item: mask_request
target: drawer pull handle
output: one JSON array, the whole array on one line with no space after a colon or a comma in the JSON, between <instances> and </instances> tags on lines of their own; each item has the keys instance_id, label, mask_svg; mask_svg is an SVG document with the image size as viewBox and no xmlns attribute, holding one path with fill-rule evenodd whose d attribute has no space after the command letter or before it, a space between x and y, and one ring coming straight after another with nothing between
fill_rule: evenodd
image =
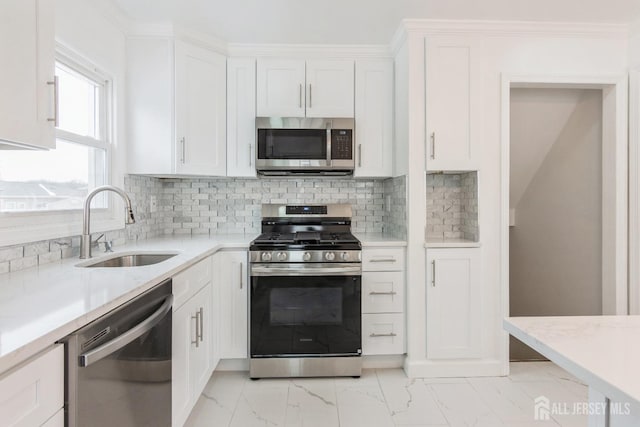
<instances>
[{"instance_id":1,"label":"drawer pull handle","mask_svg":"<svg viewBox=\"0 0 640 427\"><path fill-rule=\"evenodd\" d=\"M395 295L398 293L394 291L386 292L379 292L373 291L368 293L370 294L368 295Z\"/></svg>"},{"instance_id":2,"label":"drawer pull handle","mask_svg":"<svg viewBox=\"0 0 640 427\"><path fill-rule=\"evenodd\" d=\"M372 259L368 262L375 263L392 262L396 262L396 259Z\"/></svg>"},{"instance_id":3,"label":"drawer pull handle","mask_svg":"<svg viewBox=\"0 0 640 427\"><path fill-rule=\"evenodd\" d=\"M372 333L368 336L372 338L383 337L395 337L398 335L394 333L382 334L381 334Z\"/></svg>"},{"instance_id":4,"label":"drawer pull handle","mask_svg":"<svg viewBox=\"0 0 640 427\"><path fill-rule=\"evenodd\" d=\"M199 323L199 312L196 312L195 315L191 315L191 319L195 321L195 340L191 340L191 344L195 344L195 347L198 348L199 346L199 339L200 335L199 328L200 324Z\"/></svg>"},{"instance_id":5,"label":"drawer pull handle","mask_svg":"<svg viewBox=\"0 0 640 427\"><path fill-rule=\"evenodd\" d=\"M200 325L199 332L199 337L200 342L203 342L203 328L204 324L203 319L203 307L200 307L198 314L199 316L199 321Z\"/></svg>"}]
</instances>

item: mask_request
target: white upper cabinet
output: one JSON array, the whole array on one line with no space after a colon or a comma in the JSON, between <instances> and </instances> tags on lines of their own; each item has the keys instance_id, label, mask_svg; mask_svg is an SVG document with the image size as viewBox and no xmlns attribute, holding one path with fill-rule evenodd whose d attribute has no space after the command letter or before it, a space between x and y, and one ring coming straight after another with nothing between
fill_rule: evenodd
<instances>
[{"instance_id":1,"label":"white upper cabinet","mask_svg":"<svg viewBox=\"0 0 640 427\"><path fill-rule=\"evenodd\" d=\"M257 117L353 117L354 111L354 60L316 60L270 59L259 59L257 63Z\"/></svg>"},{"instance_id":2,"label":"white upper cabinet","mask_svg":"<svg viewBox=\"0 0 640 427\"><path fill-rule=\"evenodd\" d=\"M175 91L176 107L176 137L178 141L176 169L177 174L225 176L226 172L226 58L220 54L185 43L177 41L175 45L176 81Z\"/></svg>"},{"instance_id":3,"label":"white upper cabinet","mask_svg":"<svg viewBox=\"0 0 640 427\"><path fill-rule=\"evenodd\" d=\"M226 57L215 52L166 37L133 37L128 40L127 53L128 81L128 173L163 175L224 176L226 172Z\"/></svg>"},{"instance_id":4,"label":"white upper cabinet","mask_svg":"<svg viewBox=\"0 0 640 427\"><path fill-rule=\"evenodd\" d=\"M319 118L330 117L354 117L354 60L308 60L306 64L306 81L307 85L306 108L306 116Z\"/></svg>"},{"instance_id":5,"label":"white upper cabinet","mask_svg":"<svg viewBox=\"0 0 640 427\"><path fill-rule=\"evenodd\" d=\"M0 146L3 141L21 144L36 148L55 149L55 92L57 88L54 82L54 36L54 0L1 0L0 5L0 56L2 60L0 68Z\"/></svg>"},{"instance_id":6,"label":"white upper cabinet","mask_svg":"<svg viewBox=\"0 0 640 427\"><path fill-rule=\"evenodd\" d=\"M433 171L456 170L472 170L477 168L475 151L479 145L478 139L482 133L480 128L482 123L481 74L478 42L473 37L463 36L428 36L425 43L426 73L426 108L427 170Z\"/></svg>"},{"instance_id":7,"label":"white upper cabinet","mask_svg":"<svg viewBox=\"0 0 640 427\"><path fill-rule=\"evenodd\" d=\"M227 176L236 177L256 177L255 160L255 152L256 132L255 128L256 106L256 61L252 58L228 58L227 63Z\"/></svg>"},{"instance_id":8,"label":"white upper cabinet","mask_svg":"<svg viewBox=\"0 0 640 427\"><path fill-rule=\"evenodd\" d=\"M260 59L257 63L257 116L264 117L305 117L305 60L273 59Z\"/></svg>"},{"instance_id":9,"label":"white upper cabinet","mask_svg":"<svg viewBox=\"0 0 640 427\"><path fill-rule=\"evenodd\" d=\"M393 159L393 62L389 60L357 60L355 70L355 107L356 167L354 175L358 177L388 177L392 175Z\"/></svg>"},{"instance_id":10,"label":"white upper cabinet","mask_svg":"<svg viewBox=\"0 0 640 427\"><path fill-rule=\"evenodd\" d=\"M427 249L427 358L432 359L456 359L475 358L480 357L482 330L481 308L482 300L480 261L480 248L458 248L454 249Z\"/></svg>"}]
</instances>

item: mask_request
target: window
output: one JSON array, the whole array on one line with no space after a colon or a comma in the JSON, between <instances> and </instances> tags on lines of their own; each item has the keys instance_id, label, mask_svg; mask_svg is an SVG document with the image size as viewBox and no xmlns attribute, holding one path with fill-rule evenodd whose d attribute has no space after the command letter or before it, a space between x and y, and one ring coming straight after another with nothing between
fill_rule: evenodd
<instances>
[{"instance_id":1,"label":"window","mask_svg":"<svg viewBox=\"0 0 640 427\"><path fill-rule=\"evenodd\" d=\"M59 84L59 125L56 131L56 149L48 151L3 151L0 157L0 213L64 211L81 209L85 197L92 188L108 183L109 143L108 109L109 83L102 75L67 58L58 58L55 71ZM94 199L92 207L105 208L108 198L103 194Z\"/></svg>"}]
</instances>

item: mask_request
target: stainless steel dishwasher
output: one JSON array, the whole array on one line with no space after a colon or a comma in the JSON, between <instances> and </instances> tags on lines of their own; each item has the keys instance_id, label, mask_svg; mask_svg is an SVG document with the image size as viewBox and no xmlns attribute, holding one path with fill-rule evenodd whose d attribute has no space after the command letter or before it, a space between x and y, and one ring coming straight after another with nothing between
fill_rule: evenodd
<instances>
[{"instance_id":1,"label":"stainless steel dishwasher","mask_svg":"<svg viewBox=\"0 0 640 427\"><path fill-rule=\"evenodd\" d=\"M65 405L66 427L117 427L171 426L171 389L172 287L170 279L80 329L64 339L66 362Z\"/></svg>"}]
</instances>

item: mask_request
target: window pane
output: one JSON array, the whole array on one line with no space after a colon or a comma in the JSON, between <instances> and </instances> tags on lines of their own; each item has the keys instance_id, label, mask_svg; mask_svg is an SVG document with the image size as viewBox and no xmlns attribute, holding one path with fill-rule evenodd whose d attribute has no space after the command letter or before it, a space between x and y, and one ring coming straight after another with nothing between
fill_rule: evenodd
<instances>
[{"instance_id":1,"label":"window pane","mask_svg":"<svg viewBox=\"0 0 640 427\"><path fill-rule=\"evenodd\" d=\"M63 65L57 62L56 67L56 76L58 76L59 86L59 128L80 135L100 139L99 116L99 110L101 86L95 82Z\"/></svg>"},{"instance_id":2,"label":"window pane","mask_svg":"<svg viewBox=\"0 0 640 427\"><path fill-rule=\"evenodd\" d=\"M76 209L81 209L84 199L90 188L105 184L106 172L106 154L104 150L60 140L59 139L55 150L45 151L4 151L0 153L0 212L38 211ZM106 200L104 196L95 198L92 207L106 207Z\"/></svg>"}]
</instances>

